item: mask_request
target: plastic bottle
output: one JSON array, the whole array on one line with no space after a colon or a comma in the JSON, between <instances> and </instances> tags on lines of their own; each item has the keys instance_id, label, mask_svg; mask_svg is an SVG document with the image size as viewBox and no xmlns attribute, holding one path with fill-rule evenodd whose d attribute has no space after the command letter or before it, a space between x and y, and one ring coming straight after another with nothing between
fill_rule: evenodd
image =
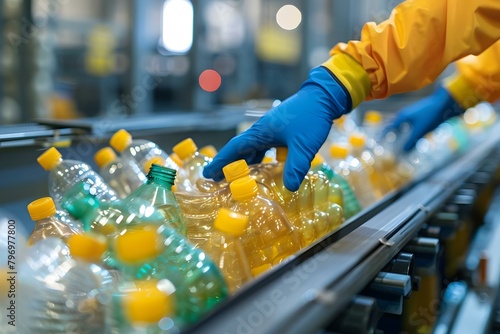
<instances>
[{"instance_id":1,"label":"plastic bottle","mask_svg":"<svg viewBox=\"0 0 500 334\"><path fill-rule=\"evenodd\" d=\"M147 183L142 185L129 195L124 201L124 205L128 205L130 203L135 203L138 199L142 203L147 202L148 207L154 207L162 213L165 217L165 222L179 233L185 236L186 234L186 224L184 221L183 215L175 196L171 189L174 183L176 171L172 169L153 164L147 176Z\"/></svg>"},{"instance_id":2,"label":"plastic bottle","mask_svg":"<svg viewBox=\"0 0 500 334\"><path fill-rule=\"evenodd\" d=\"M354 192L348 182L326 163L324 159L321 155L317 154L311 163L311 170L316 171L320 171L324 173L329 179L332 183L337 184L341 187L343 195L343 208L344 218L347 219L351 217L357 213L362 209L360 204Z\"/></svg>"},{"instance_id":3,"label":"plastic bottle","mask_svg":"<svg viewBox=\"0 0 500 334\"><path fill-rule=\"evenodd\" d=\"M134 163L134 161L145 174L149 171L149 165L145 165L149 160L155 157L160 157L163 162L163 166L175 169L179 168L166 153L156 144L150 141L141 139L133 139L130 133L123 129L121 129L112 136L110 140L110 146L118 152L119 152L123 162Z\"/></svg>"},{"instance_id":4,"label":"plastic bottle","mask_svg":"<svg viewBox=\"0 0 500 334\"><path fill-rule=\"evenodd\" d=\"M59 238L65 240L72 235L80 232L76 230L58 220L55 216L56 212L56 207L51 197L43 197L30 203L27 208L31 218L36 223L33 230L27 241L27 246L33 246L36 242L52 237Z\"/></svg>"},{"instance_id":5,"label":"plastic bottle","mask_svg":"<svg viewBox=\"0 0 500 334\"><path fill-rule=\"evenodd\" d=\"M245 233L241 237L244 249L248 259L253 276L257 276L288 258L300 250L300 241L297 232L294 231L283 210L274 202L259 196L256 181L250 177L245 177L232 182L230 185L231 192L235 203L229 210L248 216L249 223Z\"/></svg>"},{"instance_id":6,"label":"plastic bottle","mask_svg":"<svg viewBox=\"0 0 500 334\"><path fill-rule=\"evenodd\" d=\"M92 190L100 201L113 201L117 200L117 195L96 172L92 170L90 166L81 161L63 160L59 151L55 148L51 147L38 157L37 161L45 170L49 171L49 178L48 183L49 193L58 207L62 197L67 190L77 183L83 182L91 186Z\"/></svg>"},{"instance_id":7,"label":"plastic bottle","mask_svg":"<svg viewBox=\"0 0 500 334\"><path fill-rule=\"evenodd\" d=\"M191 138L187 138L173 147L173 151L177 154L182 161L182 167L179 171L178 178L176 184L179 191L196 191L196 184L198 180L203 178L203 168L210 163L212 159L199 153L197 150L197 146Z\"/></svg>"},{"instance_id":8,"label":"plastic bottle","mask_svg":"<svg viewBox=\"0 0 500 334\"><path fill-rule=\"evenodd\" d=\"M200 249L195 248L183 237L165 223L161 214L155 210L146 210L141 212L140 208L128 207L130 215L115 227L119 232L113 235L110 242L110 256L106 258L106 263L110 266L119 270L129 279L148 280L154 279L159 280L167 279L175 286L177 310L176 314L183 323L191 324L197 321L217 304L227 296L227 287L222 275L217 267L207 255Z\"/></svg>"},{"instance_id":9,"label":"plastic bottle","mask_svg":"<svg viewBox=\"0 0 500 334\"><path fill-rule=\"evenodd\" d=\"M360 133L352 133L349 138L349 142L351 146L351 155L359 161L368 176L374 196L377 200L382 198L389 190L389 187L384 177L385 171L381 167L381 161L377 161L372 153L366 149L366 139L364 135Z\"/></svg>"},{"instance_id":10,"label":"plastic bottle","mask_svg":"<svg viewBox=\"0 0 500 334\"><path fill-rule=\"evenodd\" d=\"M105 317L106 304L110 302L110 293L113 289L114 277L109 271L80 257L73 258L69 248L61 239L49 238L40 241L28 250L26 258L19 271L18 324L21 333L91 333L106 332ZM93 255L98 253L97 249L103 250L103 247L93 247Z\"/></svg>"},{"instance_id":11,"label":"plastic bottle","mask_svg":"<svg viewBox=\"0 0 500 334\"><path fill-rule=\"evenodd\" d=\"M349 150L345 145L337 144L332 144L330 148L331 164L335 171L349 183L362 207L366 207L374 203L376 199L373 194L369 179L364 170L363 166L359 160L351 155L349 155Z\"/></svg>"},{"instance_id":12,"label":"plastic bottle","mask_svg":"<svg viewBox=\"0 0 500 334\"><path fill-rule=\"evenodd\" d=\"M161 280L140 281L136 280L124 282L113 292L113 303L111 303L107 313L109 318L108 322L111 333L151 333L176 334L180 333L180 321L175 317L176 307L174 287L167 279Z\"/></svg>"},{"instance_id":13,"label":"plastic bottle","mask_svg":"<svg viewBox=\"0 0 500 334\"><path fill-rule=\"evenodd\" d=\"M248 224L248 217L244 215L233 212L225 208L219 210L213 225L214 227L205 249L208 254L219 268L224 276L230 292L234 294L241 286L252 278L251 270L240 238L244 233Z\"/></svg>"},{"instance_id":14,"label":"plastic bottle","mask_svg":"<svg viewBox=\"0 0 500 334\"><path fill-rule=\"evenodd\" d=\"M382 133L383 118L382 114L376 111L371 110L366 112L363 119L363 131L366 136L366 147L371 150L375 148L380 140L380 137Z\"/></svg>"},{"instance_id":15,"label":"plastic bottle","mask_svg":"<svg viewBox=\"0 0 500 334\"><path fill-rule=\"evenodd\" d=\"M130 164L125 162L120 158L116 156L115 152L109 147L105 147L97 152L93 158L100 169L100 174L103 178L115 191L120 199L123 199L133 191L146 182L146 176L135 163Z\"/></svg>"}]
</instances>

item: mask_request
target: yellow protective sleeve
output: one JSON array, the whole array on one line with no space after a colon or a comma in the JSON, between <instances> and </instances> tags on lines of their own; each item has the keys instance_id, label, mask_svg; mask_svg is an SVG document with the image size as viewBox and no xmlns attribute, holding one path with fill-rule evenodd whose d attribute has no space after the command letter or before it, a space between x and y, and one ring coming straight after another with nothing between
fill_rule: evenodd
<instances>
[{"instance_id":1,"label":"yellow protective sleeve","mask_svg":"<svg viewBox=\"0 0 500 334\"><path fill-rule=\"evenodd\" d=\"M360 40L337 44L331 51L332 58L339 54L349 55L366 71L370 84L370 92L365 95L367 99L385 98L393 94L416 90L434 81L448 64L470 54L477 55L486 49L500 38L500 0L408 0L397 6L392 12L390 18L380 24L368 23L363 27ZM333 66L327 66L342 82L349 79L342 75L343 70L338 70ZM360 90L353 95L363 94Z\"/></svg>"},{"instance_id":2,"label":"yellow protective sleeve","mask_svg":"<svg viewBox=\"0 0 500 334\"><path fill-rule=\"evenodd\" d=\"M444 85L456 101L465 109L472 107L480 101L494 102L500 98L500 42L499 40L478 56L469 55L456 62L457 70L456 74L444 80Z\"/></svg>"}]
</instances>

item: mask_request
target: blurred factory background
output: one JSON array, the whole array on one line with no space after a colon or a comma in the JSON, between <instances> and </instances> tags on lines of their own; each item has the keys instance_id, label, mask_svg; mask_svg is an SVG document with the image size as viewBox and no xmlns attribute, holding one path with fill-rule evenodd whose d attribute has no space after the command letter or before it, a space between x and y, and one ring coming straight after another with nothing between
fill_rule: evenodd
<instances>
[{"instance_id":1,"label":"blurred factory background","mask_svg":"<svg viewBox=\"0 0 500 334\"><path fill-rule=\"evenodd\" d=\"M310 69L327 59L329 50L335 43L359 37L363 24L368 21L380 22L388 17L392 8L402 1L392 0L326 0L304 1L266 0L209 0L199 1L177 0L0 0L0 28L2 35L0 42L0 124L27 122L42 118L64 119L113 115L145 115L175 111L210 111L220 105L238 105L248 101L284 99L296 91Z\"/></svg>"}]
</instances>

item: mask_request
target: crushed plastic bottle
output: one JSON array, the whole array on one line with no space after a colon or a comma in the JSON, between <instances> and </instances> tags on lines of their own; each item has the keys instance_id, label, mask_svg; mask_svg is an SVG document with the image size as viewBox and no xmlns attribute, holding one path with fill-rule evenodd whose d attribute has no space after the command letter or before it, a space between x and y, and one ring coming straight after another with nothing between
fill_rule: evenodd
<instances>
[{"instance_id":1,"label":"crushed plastic bottle","mask_svg":"<svg viewBox=\"0 0 500 334\"><path fill-rule=\"evenodd\" d=\"M37 161L43 168L49 172L48 188L50 196L59 208L61 204L61 199L67 190L77 183L83 182L91 186L93 192L100 201L106 201L110 202L118 199L116 194L98 174L92 170L90 166L81 161L63 160L60 152L56 148L51 147L38 157Z\"/></svg>"},{"instance_id":2,"label":"crushed plastic bottle","mask_svg":"<svg viewBox=\"0 0 500 334\"><path fill-rule=\"evenodd\" d=\"M51 197L43 197L30 203L27 208L31 218L35 223L34 229L28 239L27 244L28 246L32 246L38 241L53 237L59 238L65 240L71 235L80 233L80 231L73 228L57 219L56 215L56 207Z\"/></svg>"},{"instance_id":3,"label":"crushed plastic bottle","mask_svg":"<svg viewBox=\"0 0 500 334\"><path fill-rule=\"evenodd\" d=\"M93 158L100 169L100 174L103 178L115 191L120 199L123 199L136 189L146 182L146 176L135 163L131 164L123 161L115 153L110 147L105 147L97 152Z\"/></svg>"}]
</instances>

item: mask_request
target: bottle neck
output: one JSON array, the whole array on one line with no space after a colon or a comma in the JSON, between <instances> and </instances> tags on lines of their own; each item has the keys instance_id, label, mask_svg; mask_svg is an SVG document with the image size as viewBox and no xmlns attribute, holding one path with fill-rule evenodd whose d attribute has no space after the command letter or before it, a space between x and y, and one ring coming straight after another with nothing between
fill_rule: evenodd
<instances>
[{"instance_id":1,"label":"bottle neck","mask_svg":"<svg viewBox=\"0 0 500 334\"><path fill-rule=\"evenodd\" d=\"M147 176L147 184L151 184L165 188L170 190L174 184L176 173L174 169L153 164Z\"/></svg>"}]
</instances>

